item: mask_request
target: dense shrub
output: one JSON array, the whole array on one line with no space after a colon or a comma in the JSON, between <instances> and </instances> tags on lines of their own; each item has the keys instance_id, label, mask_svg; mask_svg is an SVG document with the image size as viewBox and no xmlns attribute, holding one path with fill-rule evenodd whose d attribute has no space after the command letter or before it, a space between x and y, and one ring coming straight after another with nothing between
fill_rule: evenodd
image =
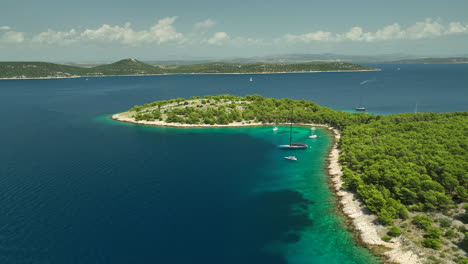
<instances>
[{"instance_id":1,"label":"dense shrub","mask_svg":"<svg viewBox=\"0 0 468 264\"><path fill-rule=\"evenodd\" d=\"M395 237L397 237L401 235L401 231L398 227L394 226L392 226L389 230L387 234L390 236Z\"/></svg>"},{"instance_id":2,"label":"dense shrub","mask_svg":"<svg viewBox=\"0 0 468 264\"><path fill-rule=\"evenodd\" d=\"M430 248L438 250L441 249L442 245L441 244L441 240L436 238L426 238L422 241L422 245L427 248Z\"/></svg>"}]
</instances>

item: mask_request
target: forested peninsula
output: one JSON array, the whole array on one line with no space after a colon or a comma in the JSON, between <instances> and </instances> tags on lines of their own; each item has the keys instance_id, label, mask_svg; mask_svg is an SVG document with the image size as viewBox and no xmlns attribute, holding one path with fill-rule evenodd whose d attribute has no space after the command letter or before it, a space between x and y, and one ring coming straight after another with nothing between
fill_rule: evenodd
<instances>
[{"instance_id":1,"label":"forested peninsula","mask_svg":"<svg viewBox=\"0 0 468 264\"><path fill-rule=\"evenodd\" d=\"M337 149L342 170L343 189L353 193L375 215L381 230L379 234L381 241L400 244L403 250L409 251L429 263L467 263L468 237L467 229L468 217L467 209L468 191L468 112L440 113L409 113L384 116L364 113L349 113L333 110L305 100L279 99L265 98L259 95L250 95L243 97L228 95L211 96L173 99L165 101L157 101L140 106L135 106L127 112L116 114L112 118L117 120L144 124L178 126L230 126L283 124L291 122L291 112L295 113L292 121L297 124L322 124L335 129L342 136L337 138Z\"/></svg>"},{"instance_id":2,"label":"forested peninsula","mask_svg":"<svg viewBox=\"0 0 468 264\"><path fill-rule=\"evenodd\" d=\"M368 66L341 62L324 62L302 63L233 63L217 62L186 65L150 65L134 59L126 59L114 63L101 65L93 67L82 67L42 62L0 62L0 78L7 79L50 78L96 77L103 76L128 76L149 75L172 74L240 74L281 73L304 72L348 71L366 71L379 70Z\"/></svg>"}]
</instances>

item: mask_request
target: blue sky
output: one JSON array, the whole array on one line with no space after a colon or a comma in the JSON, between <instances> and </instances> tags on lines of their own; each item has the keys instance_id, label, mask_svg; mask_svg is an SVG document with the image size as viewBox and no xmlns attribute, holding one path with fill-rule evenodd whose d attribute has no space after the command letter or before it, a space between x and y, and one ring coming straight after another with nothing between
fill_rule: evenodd
<instances>
[{"instance_id":1,"label":"blue sky","mask_svg":"<svg viewBox=\"0 0 468 264\"><path fill-rule=\"evenodd\" d=\"M225 1L201 0L197 1L121 0L82 0L78 1L50 0L2 0L0 11L0 60L89 61L110 61L133 56L142 60L212 58L257 56L292 53L329 53L371 55L375 54L404 53L423 56L447 56L468 55L468 0L441 1L437 0L388 1L376 0L279 1L275 0Z\"/></svg>"}]
</instances>

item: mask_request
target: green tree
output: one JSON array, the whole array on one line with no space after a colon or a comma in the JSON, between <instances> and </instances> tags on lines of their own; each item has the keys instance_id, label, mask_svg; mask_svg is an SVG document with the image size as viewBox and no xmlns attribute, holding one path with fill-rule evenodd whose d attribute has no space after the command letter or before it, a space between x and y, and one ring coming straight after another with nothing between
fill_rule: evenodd
<instances>
[{"instance_id":1,"label":"green tree","mask_svg":"<svg viewBox=\"0 0 468 264\"><path fill-rule=\"evenodd\" d=\"M424 238L424 240L422 242L423 246L427 248L430 248L438 250L441 249L442 245L441 244L441 240L437 238L433 238L427 237L428 238Z\"/></svg>"},{"instance_id":2,"label":"green tree","mask_svg":"<svg viewBox=\"0 0 468 264\"><path fill-rule=\"evenodd\" d=\"M388 234L388 235L393 237L397 237L401 235L401 231L398 227L394 226L393 226L389 229Z\"/></svg>"}]
</instances>

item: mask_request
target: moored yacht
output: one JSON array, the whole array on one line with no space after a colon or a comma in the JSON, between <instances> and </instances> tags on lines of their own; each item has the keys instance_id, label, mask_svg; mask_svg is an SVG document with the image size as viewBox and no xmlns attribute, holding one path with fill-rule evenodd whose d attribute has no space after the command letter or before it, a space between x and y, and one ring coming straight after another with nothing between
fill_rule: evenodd
<instances>
[{"instance_id":1,"label":"moored yacht","mask_svg":"<svg viewBox=\"0 0 468 264\"><path fill-rule=\"evenodd\" d=\"M279 145L278 148L289 149L304 149L308 148L308 145L304 144L306 143L294 142L289 143L291 144L285 145Z\"/></svg>"},{"instance_id":2,"label":"moored yacht","mask_svg":"<svg viewBox=\"0 0 468 264\"><path fill-rule=\"evenodd\" d=\"M284 149L305 149L309 147L304 143L298 142L292 142L292 117L293 115L291 113L290 129L290 133L289 144L285 145L280 145L277 147Z\"/></svg>"}]
</instances>

